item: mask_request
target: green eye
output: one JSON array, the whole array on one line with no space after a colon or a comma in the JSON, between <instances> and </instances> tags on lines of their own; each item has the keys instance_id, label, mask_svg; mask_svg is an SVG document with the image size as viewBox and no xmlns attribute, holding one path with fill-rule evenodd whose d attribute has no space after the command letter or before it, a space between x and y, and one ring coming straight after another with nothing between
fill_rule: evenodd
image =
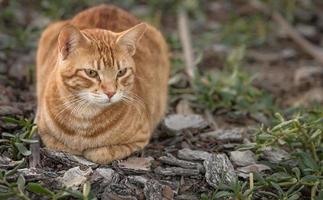
<instances>
[{"instance_id":1,"label":"green eye","mask_svg":"<svg viewBox=\"0 0 323 200\"><path fill-rule=\"evenodd\" d=\"M88 76L92 78L96 78L98 75L97 71L90 69L85 69L85 71Z\"/></svg>"},{"instance_id":2,"label":"green eye","mask_svg":"<svg viewBox=\"0 0 323 200\"><path fill-rule=\"evenodd\" d=\"M127 68L126 68L119 70L117 74L118 77L120 77L126 74L127 70Z\"/></svg>"}]
</instances>

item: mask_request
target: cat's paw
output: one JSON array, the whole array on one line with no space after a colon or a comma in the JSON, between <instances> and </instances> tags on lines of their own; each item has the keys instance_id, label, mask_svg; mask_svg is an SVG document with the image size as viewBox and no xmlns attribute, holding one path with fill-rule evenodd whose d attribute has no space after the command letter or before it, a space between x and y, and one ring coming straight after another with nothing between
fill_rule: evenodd
<instances>
[{"instance_id":1,"label":"cat's paw","mask_svg":"<svg viewBox=\"0 0 323 200\"><path fill-rule=\"evenodd\" d=\"M107 148L104 148L104 150L101 146L101 148L96 148L85 150L83 153L83 157L95 163L102 164L108 164L112 162L113 160L113 159L109 154L107 151Z\"/></svg>"}]
</instances>

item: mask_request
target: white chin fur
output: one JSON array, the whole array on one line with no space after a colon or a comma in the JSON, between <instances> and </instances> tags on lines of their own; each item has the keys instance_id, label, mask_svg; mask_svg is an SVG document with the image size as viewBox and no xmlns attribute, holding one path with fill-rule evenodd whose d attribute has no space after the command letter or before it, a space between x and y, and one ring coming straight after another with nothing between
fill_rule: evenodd
<instances>
[{"instance_id":1,"label":"white chin fur","mask_svg":"<svg viewBox=\"0 0 323 200\"><path fill-rule=\"evenodd\" d=\"M87 93L83 96L83 93L82 95L86 100L92 103L93 104L100 106L106 106L119 101L122 97L122 92L119 92L119 91L111 98L110 98L106 95L102 93L103 94L95 94L91 92L85 92Z\"/></svg>"}]
</instances>

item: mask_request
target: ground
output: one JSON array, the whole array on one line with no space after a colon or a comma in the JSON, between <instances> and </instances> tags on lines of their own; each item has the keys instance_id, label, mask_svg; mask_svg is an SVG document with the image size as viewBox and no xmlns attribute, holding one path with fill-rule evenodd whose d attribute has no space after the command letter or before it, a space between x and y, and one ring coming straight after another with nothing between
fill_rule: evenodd
<instances>
[{"instance_id":1,"label":"ground","mask_svg":"<svg viewBox=\"0 0 323 200\"><path fill-rule=\"evenodd\" d=\"M23 1L3 0L0 4L0 122L0 199L12 198L29 199L54 199L66 193L70 199L119 199L294 199L318 199L323 198L322 164L323 152L322 142L323 138L322 120L323 114L323 63L314 57L293 39L284 28L273 18L271 13L261 12L248 3L241 1L207 1L159 1L153 0L112 2L154 25L162 31L170 45L172 66L169 84L169 107L165 117L156 130L149 145L143 150L122 161L116 161L109 165L100 166L67 154L41 149L41 167L32 170L29 165L31 136L35 131L33 123L36 108L35 93L35 54L40 33L52 21L73 16L77 12L101 1L35 1L32 5ZM301 0L284 0L282 1L262 1L267 8L282 14L284 18L304 39L318 46L322 44L323 16L320 11L323 7L321 1ZM194 61L196 67L195 78L191 78L186 74L187 63L183 55L183 43L180 39L177 14L180 9L184 9L188 15L189 25Z\"/></svg>"}]
</instances>

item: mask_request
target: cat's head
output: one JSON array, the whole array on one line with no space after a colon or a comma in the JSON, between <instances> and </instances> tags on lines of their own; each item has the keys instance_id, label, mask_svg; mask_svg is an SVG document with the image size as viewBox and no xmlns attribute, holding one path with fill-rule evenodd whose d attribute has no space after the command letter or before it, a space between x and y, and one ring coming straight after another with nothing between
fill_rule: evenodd
<instances>
[{"instance_id":1,"label":"cat's head","mask_svg":"<svg viewBox=\"0 0 323 200\"><path fill-rule=\"evenodd\" d=\"M65 26L61 31L58 38L58 70L64 87L74 95L90 104L102 106L106 106L124 99L126 100L130 95L134 83L136 70L134 60L132 58L136 51L136 45L146 30L147 25L142 23L120 33L114 33L106 30L98 29L87 29L82 31L71 25Z\"/></svg>"}]
</instances>

